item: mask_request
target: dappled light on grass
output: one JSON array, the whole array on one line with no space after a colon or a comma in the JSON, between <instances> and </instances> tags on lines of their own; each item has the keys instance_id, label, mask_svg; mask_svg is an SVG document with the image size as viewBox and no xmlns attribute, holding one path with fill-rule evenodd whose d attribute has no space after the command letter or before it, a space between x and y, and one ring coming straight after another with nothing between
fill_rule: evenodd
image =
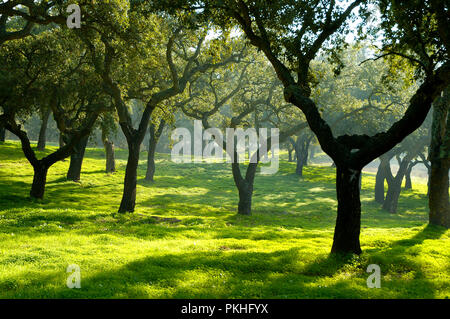
<instances>
[{"instance_id":1,"label":"dappled light on grass","mask_svg":"<svg viewBox=\"0 0 450 319\"><path fill-rule=\"evenodd\" d=\"M374 174L363 174L361 242L363 253L360 257L330 256L336 212L336 203L333 167L305 166L303 180L295 176L293 163L282 162L277 175L256 177L252 216L237 216L236 211L238 197L233 182L229 164L173 164L165 154L157 154L157 171L154 184L138 180L136 213L130 214L116 214L122 190L123 168L114 174L103 174L104 160L103 152L88 148L80 183L68 182L64 179L69 161L58 163L49 170L47 197L40 202L27 199L33 171L22 157L18 143L8 143L0 147L0 297L6 298L436 298L450 297L450 231L437 227L427 227L426 185L416 183L413 190L401 193L398 214L385 213L372 199ZM382 274L382 289L370 289L366 287L367 266L373 263L380 265ZM65 284L67 278L66 267L70 264L80 264L82 274L81 289L68 289ZM145 160L139 166L139 177L145 173ZM118 157L126 158L119 149Z\"/></svg>"}]
</instances>

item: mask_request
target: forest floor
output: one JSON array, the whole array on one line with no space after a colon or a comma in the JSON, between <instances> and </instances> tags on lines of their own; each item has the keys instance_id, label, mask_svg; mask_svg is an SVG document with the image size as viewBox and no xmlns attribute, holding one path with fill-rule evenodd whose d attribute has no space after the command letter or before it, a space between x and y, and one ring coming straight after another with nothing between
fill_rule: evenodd
<instances>
[{"instance_id":1,"label":"forest floor","mask_svg":"<svg viewBox=\"0 0 450 319\"><path fill-rule=\"evenodd\" d=\"M137 192L137 204L135 213L123 215L116 213L121 197L127 151L118 150L116 154L118 173L104 174L104 153L102 149L87 149L80 183L65 181L69 160L55 164L49 171L45 200L40 201L28 199L33 170L24 157L17 142L8 142L0 146L0 298L450 298L450 230L428 226L426 188L424 180L413 180L413 190L402 191L397 214L386 213L373 201L374 173L364 173L362 181L362 216L361 241L363 255L350 257L330 256L337 205L335 197L334 168L314 165L305 168L303 179L294 174L295 164L281 161L279 172L272 176L257 175L255 182L252 216L237 216L237 191L234 185L229 164L177 164L170 161L167 154L157 154L155 184L144 181L146 152L141 154ZM369 264L378 264L381 270L381 288L368 288L366 281L369 275L366 271ZM67 267L74 264L81 268L81 288L68 289L67 284Z\"/></svg>"}]
</instances>

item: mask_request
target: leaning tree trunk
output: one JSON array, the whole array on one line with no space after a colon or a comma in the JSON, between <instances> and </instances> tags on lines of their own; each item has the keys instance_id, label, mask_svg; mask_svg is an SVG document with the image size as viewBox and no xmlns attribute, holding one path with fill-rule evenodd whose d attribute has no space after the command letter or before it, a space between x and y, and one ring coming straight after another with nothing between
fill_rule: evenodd
<instances>
[{"instance_id":1,"label":"leaning tree trunk","mask_svg":"<svg viewBox=\"0 0 450 319\"><path fill-rule=\"evenodd\" d=\"M119 213L134 212L136 200L137 175L138 163L139 163L140 147L142 139L136 137L128 141L128 149L129 151L127 164L125 174L123 194L121 202L119 209Z\"/></svg>"},{"instance_id":2,"label":"leaning tree trunk","mask_svg":"<svg viewBox=\"0 0 450 319\"><path fill-rule=\"evenodd\" d=\"M40 151L44 151L46 146L46 133L48 124L49 116L50 118L51 109L49 108L45 111L44 111L42 119L42 123L40 129L38 140L37 149Z\"/></svg>"},{"instance_id":3,"label":"leaning tree trunk","mask_svg":"<svg viewBox=\"0 0 450 319\"><path fill-rule=\"evenodd\" d=\"M67 179L73 181L78 181L80 180L82 164L83 162L85 151L89 137L90 136L87 136L82 138L76 146L71 156L69 169L67 175Z\"/></svg>"},{"instance_id":4,"label":"leaning tree trunk","mask_svg":"<svg viewBox=\"0 0 450 319\"><path fill-rule=\"evenodd\" d=\"M361 171L360 169L353 169L349 167L338 165L336 169L336 185L338 205L336 223L332 248L331 253L348 253L361 254L360 240L361 208L359 182Z\"/></svg>"},{"instance_id":5,"label":"leaning tree trunk","mask_svg":"<svg viewBox=\"0 0 450 319\"><path fill-rule=\"evenodd\" d=\"M431 171L429 177L429 222L432 224L450 228L450 216L449 191L449 179L448 177L450 165L450 94L450 88L446 88L442 97L438 98L433 106L433 112L432 135L429 153L429 157L431 165Z\"/></svg>"}]
</instances>

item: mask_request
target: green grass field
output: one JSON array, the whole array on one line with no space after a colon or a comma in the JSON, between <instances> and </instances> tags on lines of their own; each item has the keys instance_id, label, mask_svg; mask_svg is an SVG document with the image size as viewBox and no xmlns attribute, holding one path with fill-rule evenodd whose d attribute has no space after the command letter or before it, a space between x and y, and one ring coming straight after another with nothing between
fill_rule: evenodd
<instances>
[{"instance_id":1,"label":"green grass field","mask_svg":"<svg viewBox=\"0 0 450 319\"><path fill-rule=\"evenodd\" d=\"M427 226L426 181L414 181L413 190L402 192L397 215L385 213L373 200L374 174L364 174L361 198L363 211L361 235L362 255L349 258L329 255L333 235L336 205L333 168L320 166L306 167L303 180L294 174L295 164L282 161L279 172L273 176L256 177L252 217L237 216L237 192L232 179L230 164L175 164L164 154L158 154L156 180L153 184L144 181L145 161L140 164L137 194L137 208L134 214L120 215L116 213L121 198L126 152L120 150L116 153L118 172L112 175L104 174L104 157L102 149L88 149L84 163L81 184L64 180L70 160L55 164L49 171L45 200L36 202L28 198L33 170L24 157L18 143L8 142L0 146L0 298L450 298L450 231L443 228ZM66 287L67 268L71 263L81 267L81 289L70 289ZM381 269L381 288L367 288L366 280L369 275L366 271L368 264L378 264Z\"/></svg>"}]
</instances>

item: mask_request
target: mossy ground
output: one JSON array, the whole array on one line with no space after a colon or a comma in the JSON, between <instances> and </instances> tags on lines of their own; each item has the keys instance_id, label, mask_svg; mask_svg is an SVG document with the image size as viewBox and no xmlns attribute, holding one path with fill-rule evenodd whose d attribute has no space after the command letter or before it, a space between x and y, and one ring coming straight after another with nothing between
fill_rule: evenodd
<instances>
[{"instance_id":1,"label":"mossy ground","mask_svg":"<svg viewBox=\"0 0 450 319\"><path fill-rule=\"evenodd\" d=\"M426 181L413 179L413 190L402 191L397 215L385 213L373 200L374 174L364 173L361 196L363 213L361 234L362 256L349 258L329 255L332 242L337 203L335 197L334 168L310 165L304 169L304 179L294 175L295 164L281 161L279 172L273 176L257 176L253 201L253 216L236 216L237 196L229 164L175 164L164 154L157 154L156 183L145 182L145 161L140 162L136 213L123 215L116 213L121 198L126 152L121 150L116 153L118 173L104 174L104 154L102 149L87 149L81 183L67 182L65 178L69 161L56 163L49 171L45 200L39 201L28 199L33 172L16 141L0 145L0 298L450 298L450 231L443 228L427 226ZM369 289L366 284L368 264L379 264L382 273L380 289ZM81 289L68 289L66 267L75 263L81 267Z\"/></svg>"}]
</instances>

